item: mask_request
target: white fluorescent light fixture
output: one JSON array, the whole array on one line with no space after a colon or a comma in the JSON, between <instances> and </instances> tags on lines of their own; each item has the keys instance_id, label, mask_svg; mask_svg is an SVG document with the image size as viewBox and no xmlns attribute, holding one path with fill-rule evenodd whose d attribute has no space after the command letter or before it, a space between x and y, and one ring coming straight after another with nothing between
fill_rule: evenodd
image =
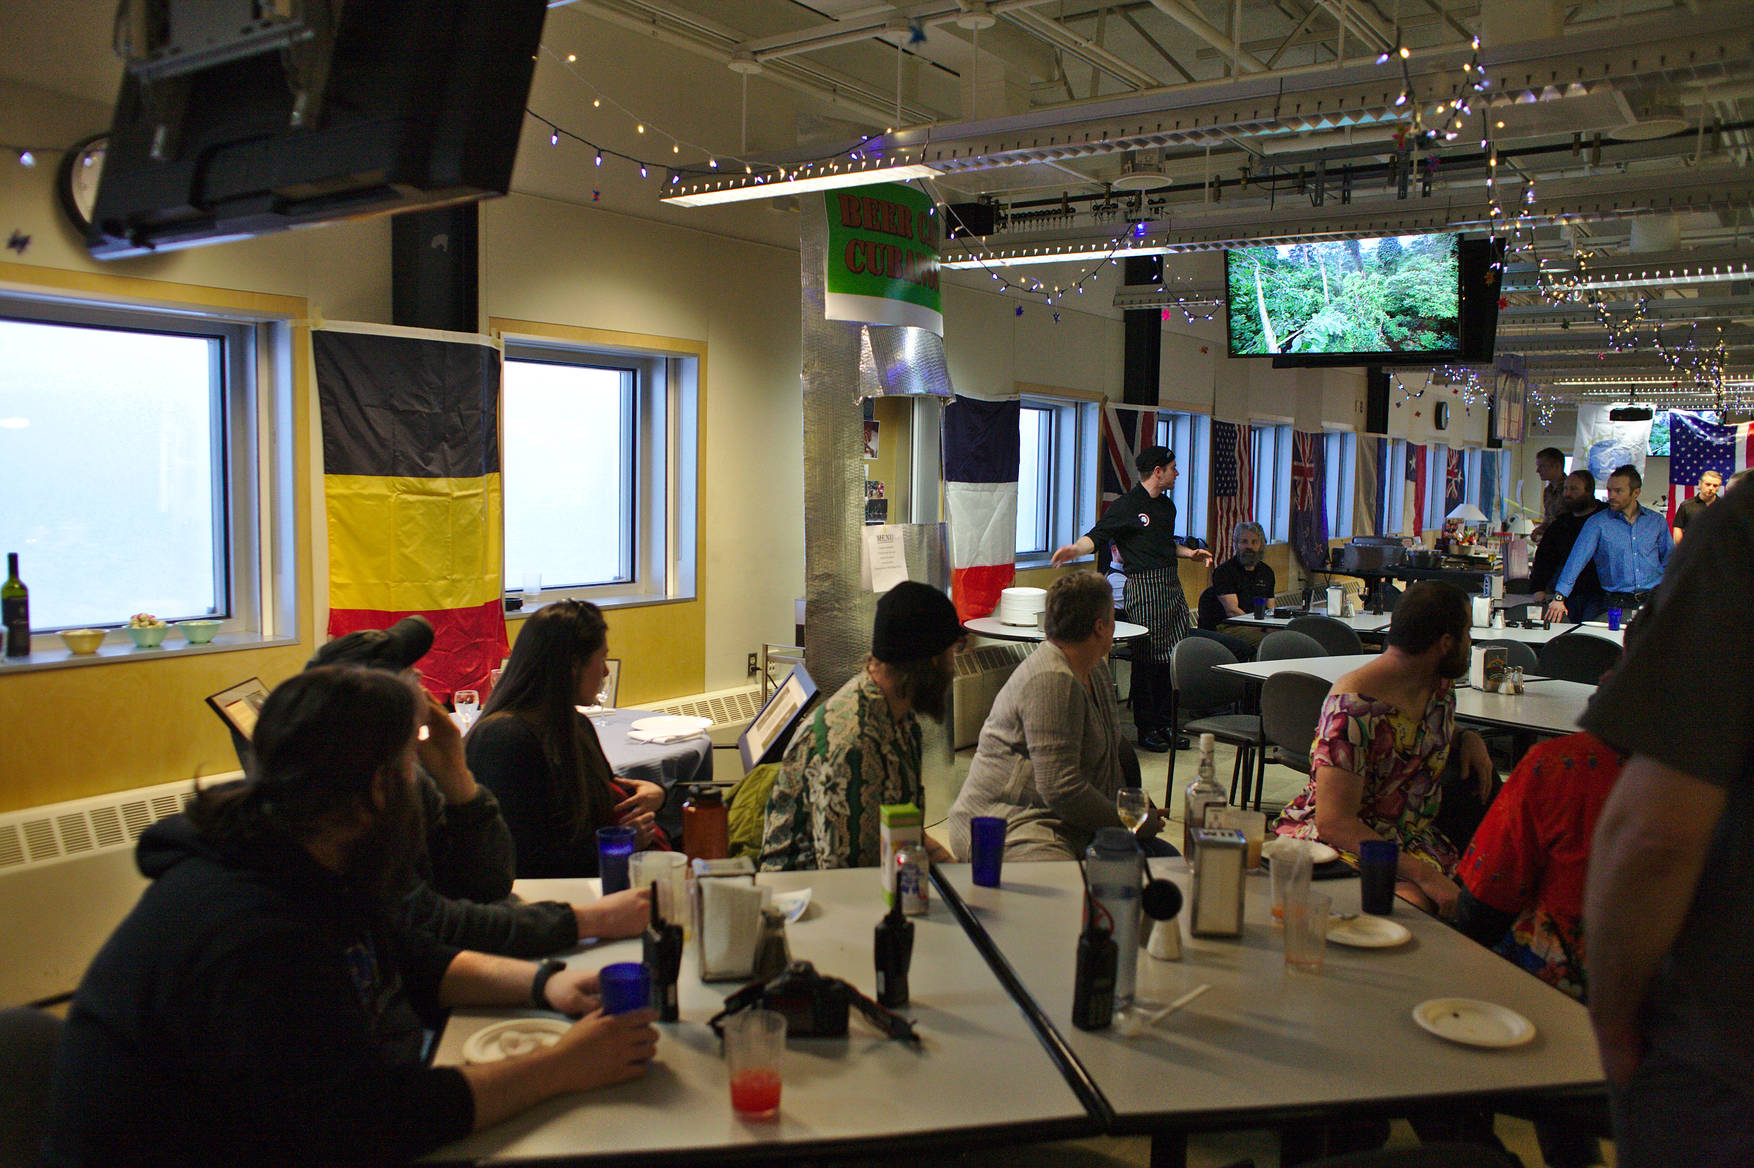
<instances>
[{"instance_id":1,"label":"white fluorescent light fixture","mask_svg":"<svg viewBox=\"0 0 1754 1168\"><path fill-rule=\"evenodd\" d=\"M1062 248L1045 247L1033 248L999 249L977 255L969 254L940 259L939 269L966 269L1000 267L1093 260L1165 255L1170 253L1170 248L1164 245L1129 247L1104 244L1099 246L1085 245Z\"/></svg>"},{"instance_id":2,"label":"white fluorescent light fixture","mask_svg":"<svg viewBox=\"0 0 1754 1168\"><path fill-rule=\"evenodd\" d=\"M938 170L928 164L878 160L864 160L832 163L798 169L793 177L762 175L719 176L678 184L660 197L665 204L695 207L865 185L876 182L901 182L938 176Z\"/></svg>"},{"instance_id":3,"label":"white fluorescent light fixture","mask_svg":"<svg viewBox=\"0 0 1754 1168\"><path fill-rule=\"evenodd\" d=\"M1754 276L1754 270L1747 262L1737 265L1715 265L1708 271L1703 266L1698 269L1681 268L1679 274L1674 268L1663 271L1650 270L1638 273L1591 275L1579 283L1560 283L1556 290L1560 292L1581 291L1605 291L1681 285L1693 285L1747 280Z\"/></svg>"},{"instance_id":4,"label":"white fluorescent light fixture","mask_svg":"<svg viewBox=\"0 0 1754 1168\"><path fill-rule=\"evenodd\" d=\"M1648 385L1668 387L1684 392L1695 392L1691 386L1676 383L1686 380L1684 377L1668 376L1632 376L1622 377L1604 376L1587 378L1557 379L1550 383L1555 386L1582 387L1596 386L1603 387L1622 385ZM1721 384L1727 388L1745 388L1754 387L1754 381L1743 377L1726 377Z\"/></svg>"}]
</instances>

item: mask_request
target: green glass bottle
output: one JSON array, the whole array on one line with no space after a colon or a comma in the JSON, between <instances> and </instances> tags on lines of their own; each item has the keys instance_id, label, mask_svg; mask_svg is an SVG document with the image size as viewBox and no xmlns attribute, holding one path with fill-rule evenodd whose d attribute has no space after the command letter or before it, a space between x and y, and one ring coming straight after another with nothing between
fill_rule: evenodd
<instances>
[{"instance_id":1,"label":"green glass bottle","mask_svg":"<svg viewBox=\"0 0 1754 1168\"><path fill-rule=\"evenodd\" d=\"M5 654L9 657L22 657L29 655L31 638L28 602L28 590L19 578L18 567L18 554L8 552L8 577L0 588L0 618L6 630Z\"/></svg>"}]
</instances>

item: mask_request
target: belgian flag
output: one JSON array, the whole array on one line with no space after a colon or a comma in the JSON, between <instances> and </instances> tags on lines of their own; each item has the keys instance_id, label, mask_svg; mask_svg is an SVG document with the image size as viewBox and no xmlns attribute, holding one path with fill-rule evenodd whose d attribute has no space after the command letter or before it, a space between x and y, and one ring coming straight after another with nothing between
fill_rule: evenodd
<instances>
[{"instance_id":1,"label":"belgian flag","mask_svg":"<svg viewBox=\"0 0 1754 1168\"><path fill-rule=\"evenodd\" d=\"M508 651L503 608L503 531L498 419L501 355L490 342L323 329L312 333L313 355L321 411L329 553L329 635L336 636L363 629L382 628L411 613L428 617L435 630L434 648L419 663L428 688L443 697L460 688L481 688Z\"/></svg>"}]
</instances>

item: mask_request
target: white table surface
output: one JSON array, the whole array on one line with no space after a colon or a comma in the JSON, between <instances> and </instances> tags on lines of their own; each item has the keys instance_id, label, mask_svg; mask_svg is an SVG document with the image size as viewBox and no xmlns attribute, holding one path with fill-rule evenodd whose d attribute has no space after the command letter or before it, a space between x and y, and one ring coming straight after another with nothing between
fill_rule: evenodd
<instances>
[{"instance_id":1,"label":"white table surface","mask_svg":"<svg viewBox=\"0 0 1754 1168\"><path fill-rule=\"evenodd\" d=\"M744 1122L733 1116L719 1042L705 1023L740 983L701 983L695 951L685 952L680 982L681 1022L661 1023L657 1059L644 1079L554 1100L503 1124L442 1149L431 1158L445 1162L513 1161L551 1156L582 1160L683 1159L707 1164L803 1151L880 1151L925 1135L945 1144L1066 1138L1098 1129L1047 1054L1021 1009L1003 987L946 905L934 895L928 915L916 917L907 1016L917 1021L922 1048L883 1038L854 1010L846 1039L792 1039L785 1054L781 1115L773 1122ZM873 931L886 909L875 868L838 871L760 874L759 883L781 890L811 887L813 899L803 919L787 927L792 955L873 994ZM490 1022L531 1011L454 1011L434 1061L455 1065L466 1037ZM591 966L640 959L640 942L628 939L562 954L569 964ZM517 893L530 898L595 897L596 880L518 881Z\"/></svg>"},{"instance_id":2,"label":"white table surface","mask_svg":"<svg viewBox=\"0 0 1754 1168\"><path fill-rule=\"evenodd\" d=\"M975 888L967 864L940 868L1116 1112L1113 1131L1177 1131L1267 1124L1277 1115L1371 1109L1403 1101L1591 1087L1602 1080L1584 1007L1426 914L1397 903L1394 918L1414 934L1407 944L1393 949L1353 949L1329 943L1321 975L1288 974L1283 967L1281 930L1271 921L1269 881L1265 874L1245 877L1245 929L1241 939L1192 938L1184 933L1184 959L1169 963L1138 954L1138 995L1163 1004L1205 982L1213 989L1148 1032L1128 1040L1116 1030L1082 1032L1070 1024L1080 903L1078 870L1072 862L1006 863L1000 890ZM1424 1031L1410 1017L1416 1004L1438 996L1480 999L1512 1008L1535 1024L1536 1038L1520 1048L1484 1049L1453 1044ZM1345 879L1319 882L1316 890L1334 896L1334 911L1359 910L1359 882ZM1151 861L1154 873L1188 887L1187 864L1180 859Z\"/></svg>"},{"instance_id":3,"label":"white table surface","mask_svg":"<svg viewBox=\"0 0 1754 1168\"><path fill-rule=\"evenodd\" d=\"M964 627L977 635L995 639L1039 643L1045 639L1045 632L1033 625L1024 626L1007 624L992 617L980 617L964 622ZM1117 620L1114 635L1116 642L1146 635L1150 631L1146 626Z\"/></svg>"},{"instance_id":4,"label":"white table surface","mask_svg":"<svg viewBox=\"0 0 1754 1168\"><path fill-rule=\"evenodd\" d=\"M1466 686L1455 692L1457 716L1467 721L1547 734L1572 733L1597 686L1548 678L1528 681L1523 694L1487 693ZM1259 682L1277 672L1290 671L1311 674L1330 682L1376 659L1376 654L1357 654L1218 665L1213 668Z\"/></svg>"},{"instance_id":5,"label":"white table surface","mask_svg":"<svg viewBox=\"0 0 1754 1168\"><path fill-rule=\"evenodd\" d=\"M1298 612L1288 617L1277 617L1270 615L1258 618L1251 615L1228 617L1221 623L1244 627L1286 628L1294 619L1304 615L1327 616L1325 609L1317 606L1308 614ZM1333 618L1362 634L1385 632L1392 618L1390 613L1373 614L1365 612L1348 617Z\"/></svg>"},{"instance_id":6,"label":"white table surface","mask_svg":"<svg viewBox=\"0 0 1754 1168\"><path fill-rule=\"evenodd\" d=\"M1518 641L1538 646L1556 637L1572 632L1600 637L1624 645L1624 630L1609 630L1605 622L1589 622L1584 624L1560 623L1548 628L1533 628L1509 627L1498 629L1487 627L1473 627L1471 632L1475 642L1505 640ZM1385 635L1392 619L1391 613L1375 614L1364 613L1338 619L1362 635ZM1260 626L1285 629L1295 617L1264 617L1245 616L1228 618L1221 623L1241 627ZM1311 615L1327 615L1318 609Z\"/></svg>"}]
</instances>

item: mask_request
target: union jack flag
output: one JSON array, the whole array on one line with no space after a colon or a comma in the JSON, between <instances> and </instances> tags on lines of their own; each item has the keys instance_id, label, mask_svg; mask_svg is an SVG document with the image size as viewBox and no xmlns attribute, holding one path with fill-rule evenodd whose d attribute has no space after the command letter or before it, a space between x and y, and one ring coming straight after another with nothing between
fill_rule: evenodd
<instances>
[{"instance_id":1,"label":"union jack flag","mask_svg":"<svg viewBox=\"0 0 1754 1168\"><path fill-rule=\"evenodd\" d=\"M1445 502L1444 509L1446 515L1464 501L1462 455L1462 450L1451 448L1446 451L1445 484Z\"/></svg>"},{"instance_id":2,"label":"union jack flag","mask_svg":"<svg viewBox=\"0 0 1754 1168\"><path fill-rule=\"evenodd\" d=\"M1135 460L1141 450L1157 443L1157 414L1155 410L1104 405L1101 432L1103 453L1100 472L1101 501L1104 509L1139 482Z\"/></svg>"},{"instance_id":3,"label":"union jack flag","mask_svg":"<svg viewBox=\"0 0 1754 1168\"><path fill-rule=\"evenodd\" d=\"M1216 563L1223 563L1234 554L1232 535L1236 524L1252 518L1253 478L1249 434L1244 426L1215 420L1211 423L1212 465L1212 493L1215 506L1215 528L1211 542Z\"/></svg>"},{"instance_id":4,"label":"union jack flag","mask_svg":"<svg viewBox=\"0 0 1754 1168\"><path fill-rule=\"evenodd\" d=\"M1317 571L1327 566L1327 529L1325 509L1325 447L1322 434L1294 432L1292 460L1292 510L1289 526L1290 543L1299 560L1308 571Z\"/></svg>"}]
</instances>

